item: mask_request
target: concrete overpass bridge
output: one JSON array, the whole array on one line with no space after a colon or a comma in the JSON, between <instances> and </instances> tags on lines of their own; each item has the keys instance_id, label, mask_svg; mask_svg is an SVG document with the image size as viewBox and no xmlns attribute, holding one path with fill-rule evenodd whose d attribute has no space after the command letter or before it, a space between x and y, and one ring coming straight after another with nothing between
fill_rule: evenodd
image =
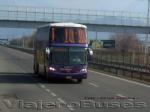
<instances>
[{"instance_id":1,"label":"concrete overpass bridge","mask_svg":"<svg viewBox=\"0 0 150 112\"><path fill-rule=\"evenodd\" d=\"M149 34L150 32L150 26L147 26L147 22L146 15L145 15L141 13L131 13L119 11L118 12L114 11L110 12L106 11L94 10L76 9L54 8L47 8L33 7L29 7L23 6L25 7L13 6L0 6L0 27L19 28L36 28L42 25L55 22L72 22L84 24L88 26L88 30L90 31L103 32L123 32L132 33L145 34Z\"/></svg>"}]
</instances>

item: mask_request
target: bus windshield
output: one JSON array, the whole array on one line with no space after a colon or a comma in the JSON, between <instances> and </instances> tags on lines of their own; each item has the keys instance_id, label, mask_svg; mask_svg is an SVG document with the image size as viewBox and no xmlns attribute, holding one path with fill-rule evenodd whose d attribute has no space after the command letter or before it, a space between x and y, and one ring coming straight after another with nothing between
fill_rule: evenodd
<instances>
[{"instance_id":1,"label":"bus windshield","mask_svg":"<svg viewBox=\"0 0 150 112\"><path fill-rule=\"evenodd\" d=\"M65 48L59 47L55 48L53 48L52 55L52 62L53 64L57 64L60 65L58 64L65 65L75 65L82 64L86 64L86 50L83 48L72 48L74 47L69 48L65 47L67 48L63 47Z\"/></svg>"},{"instance_id":2,"label":"bus windshield","mask_svg":"<svg viewBox=\"0 0 150 112\"><path fill-rule=\"evenodd\" d=\"M69 48L69 63L73 65L76 64L86 64L86 50L83 48Z\"/></svg>"},{"instance_id":3,"label":"bus windshield","mask_svg":"<svg viewBox=\"0 0 150 112\"><path fill-rule=\"evenodd\" d=\"M52 53L52 64L59 64L57 65L62 64L63 65L68 64L68 50L65 48L61 48L57 47L59 48L53 48Z\"/></svg>"},{"instance_id":4,"label":"bus windshield","mask_svg":"<svg viewBox=\"0 0 150 112\"><path fill-rule=\"evenodd\" d=\"M52 43L72 43L81 44L85 44L87 43L86 30L85 28L80 28L76 27L78 28L66 27L52 27L51 30L51 34L50 39Z\"/></svg>"}]
</instances>

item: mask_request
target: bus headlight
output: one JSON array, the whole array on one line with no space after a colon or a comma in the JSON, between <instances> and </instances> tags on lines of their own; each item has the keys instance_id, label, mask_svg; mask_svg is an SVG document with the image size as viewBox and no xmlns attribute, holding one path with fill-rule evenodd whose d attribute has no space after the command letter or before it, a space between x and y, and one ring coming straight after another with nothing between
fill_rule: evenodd
<instances>
[{"instance_id":1,"label":"bus headlight","mask_svg":"<svg viewBox=\"0 0 150 112\"><path fill-rule=\"evenodd\" d=\"M82 72L86 73L87 71L87 69L85 68L83 68L79 71Z\"/></svg>"},{"instance_id":2,"label":"bus headlight","mask_svg":"<svg viewBox=\"0 0 150 112\"><path fill-rule=\"evenodd\" d=\"M55 71L56 69L53 67L49 67L50 72L51 71Z\"/></svg>"}]
</instances>

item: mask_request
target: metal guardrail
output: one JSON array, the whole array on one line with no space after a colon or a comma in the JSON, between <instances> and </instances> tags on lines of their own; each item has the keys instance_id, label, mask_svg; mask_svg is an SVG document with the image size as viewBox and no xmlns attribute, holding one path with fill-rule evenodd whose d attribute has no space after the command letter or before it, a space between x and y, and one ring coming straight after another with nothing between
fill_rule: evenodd
<instances>
[{"instance_id":1,"label":"metal guardrail","mask_svg":"<svg viewBox=\"0 0 150 112\"><path fill-rule=\"evenodd\" d=\"M143 73L148 74L150 75L150 66L142 65L129 64L114 62L108 62L106 61L96 62L91 61L88 63L97 65L101 66L105 66L114 68L119 69L123 69L127 71L131 71Z\"/></svg>"},{"instance_id":2,"label":"metal guardrail","mask_svg":"<svg viewBox=\"0 0 150 112\"><path fill-rule=\"evenodd\" d=\"M19 6L0 6L0 20L4 20L23 21L33 21L52 22L69 22L67 21L80 23L87 24L100 24L115 25L119 25L138 26L147 26L147 23L146 14L142 13L133 13L121 11L107 11L97 10L79 9L75 9L57 8L47 8L33 7L29 7L23 6L25 7Z\"/></svg>"},{"instance_id":3,"label":"metal guardrail","mask_svg":"<svg viewBox=\"0 0 150 112\"><path fill-rule=\"evenodd\" d=\"M89 61L89 65L93 68L96 68L102 70L103 70L107 68L107 72L112 72L116 74L118 74L119 69L120 71L121 69L122 73L118 75L127 75L128 74L129 77L129 73L130 71L130 77L134 78L135 76L139 75L139 79L142 80L146 80L142 77L146 76L149 77L149 82L150 80L150 66L146 65L142 65L130 64L126 63L112 62L106 61L96 59ZM115 72L111 70L114 69L115 71ZM128 73L126 74L125 72L128 72Z\"/></svg>"},{"instance_id":4,"label":"metal guardrail","mask_svg":"<svg viewBox=\"0 0 150 112\"><path fill-rule=\"evenodd\" d=\"M11 45L7 45L7 47L15 49L26 52L32 54L34 54L34 49L30 48L26 48L18 46Z\"/></svg>"}]
</instances>

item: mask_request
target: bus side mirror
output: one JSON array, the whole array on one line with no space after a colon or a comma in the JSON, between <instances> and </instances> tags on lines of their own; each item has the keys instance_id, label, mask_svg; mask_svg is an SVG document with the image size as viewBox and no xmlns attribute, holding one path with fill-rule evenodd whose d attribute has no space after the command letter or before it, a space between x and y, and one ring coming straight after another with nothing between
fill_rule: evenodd
<instances>
[{"instance_id":1,"label":"bus side mirror","mask_svg":"<svg viewBox=\"0 0 150 112\"><path fill-rule=\"evenodd\" d=\"M92 60L93 52L94 51L90 48L87 48L87 60L90 61Z\"/></svg>"},{"instance_id":2,"label":"bus side mirror","mask_svg":"<svg viewBox=\"0 0 150 112\"><path fill-rule=\"evenodd\" d=\"M45 52L48 57L50 54L50 48L46 47Z\"/></svg>"},{"instance_id":3,"label":"bus side mirror","mask_svg":"<svg viewBox=\"0 0 150 112\"><path fill-rule=\"evenodd\" d=\"M90 48L86 49L88 50L88 53L91 57L93 54L93 50Z\"/></svg>"}]
</instances>

